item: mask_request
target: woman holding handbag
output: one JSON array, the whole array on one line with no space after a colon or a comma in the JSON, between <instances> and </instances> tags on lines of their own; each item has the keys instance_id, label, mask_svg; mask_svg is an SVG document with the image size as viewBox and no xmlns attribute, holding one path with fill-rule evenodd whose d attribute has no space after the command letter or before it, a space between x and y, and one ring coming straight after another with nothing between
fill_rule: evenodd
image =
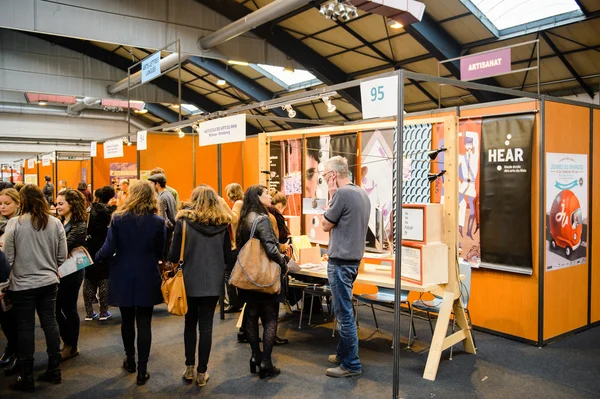
<instances>
[{"instance_id":1,"label":"woman holding handbag","mask_svg":"<svg viewBox=\"0 0 600 399\"><path fill-rule=\"evenodd\" d=\"M280 302L284 302L285 296L283 291L277 294L269 294L253 291L240 289L240 298L246 302L246 310L248 319L246 333L252 349L252 356L250 362L250 370L253 374L259 365L260 378L273 377L279 374L280 370L273 365L271 356L276 336L279 307ZM267 207L271 206L271 197L266 186L256 185L248 188L245 194L237 232L236 243L241 252L243 247L252 237L259 240L269 259L278 264L281 269L281 279L285 278L287 270L287 260L281 253L279 249L279 243L271 224L268 214ZM258 322L260 316L263 327L263 351L260 350L258 331ZM254 229L254 237L250 236Z\"/></svg>"},{"instance_id":2,"label":"woman holding handbag","mask_svg":"<svg viewBox=\"0 0 600 399\"><path fill-rule=\"evenodd\" d=\"M227 226L231 221L230 213L225 207L214 190L210 186L203 185L194 190L189 205L178 212L173 241L168 260L175 263L179 261L183 271L188 307L185 319L184 341L185 345L186 367L183 377L186 381L193 381L197 338L196 327L199 331L197 374L197 386L205 386L209 377L207 366L211 349L213 321L216 305L224 286L225 266L231 255L231 244Z\"/></svg>"},{"instance_id":3,"label":"woman holding handbag","mask_svg":"<svg viewBox=\"0 0 600 399\"><path fill-rule=\"evenodd\" d=\"M138 337L137 342L138 357L137 372L137 385L144 385L150 376L147 372L147 365L152 341L151 324L153 306L163 302L161 291L161 278L158 262L162 255L166 237L165 220L156 215L158 208L157 201L153 186L147 181L138 180L131 185L128 197L120 208L113 215L105 242L94 258L96 262L112 260L109 275L108 300L109 305L120 307L121 317L121 332L126 356L122 367L130 373L136 372L135 349L136 324Z\"/></svg>"}]
</instances>

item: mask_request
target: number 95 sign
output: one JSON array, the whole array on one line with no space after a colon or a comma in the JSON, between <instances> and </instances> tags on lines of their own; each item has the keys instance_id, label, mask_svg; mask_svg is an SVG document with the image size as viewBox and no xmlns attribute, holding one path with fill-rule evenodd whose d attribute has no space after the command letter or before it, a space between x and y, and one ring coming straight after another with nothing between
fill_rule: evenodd
<instances>
[{"instance_id":1,"label":"number 95 sign","mask_svg":"<svg viewBox=\"0 0 600 399\"><path fill-rule=\"evenodd\" d=\"M398 112L398 75L394 76L362 82L360 86L361 92L361 100L363 119L382 117L396 116Z\"/></svg>"}]
</instances>

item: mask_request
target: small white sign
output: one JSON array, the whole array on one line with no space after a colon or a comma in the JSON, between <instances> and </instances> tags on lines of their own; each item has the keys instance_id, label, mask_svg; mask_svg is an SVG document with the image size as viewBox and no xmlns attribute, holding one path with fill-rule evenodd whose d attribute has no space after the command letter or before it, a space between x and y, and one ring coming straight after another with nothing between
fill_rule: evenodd
<instances>
[{"instance_id":1,"label":"small white sign","mask_svg":"<svg viewBox=\"0 0 600 399\"><path fill-rule=\"evenodd\" d=\"M44 154L46 155L42 155L42 166L48 166L51 164L52 158L52 154Z\"/></svg>"},{"instance_id":2,"label":"small white sign","mask_svg":"<svg viewBox=\"0 0 600 399\"><path fill-rule=\"evenodd\" d=\"M97 155L97 142L93 141L90 146L90 156L92 157L96 157Z\"/></svg>"},{"instance_id":3,"label":"small white sign","mask_svg":"<svg viewBox=\"0 0 600 399\"><path fill-rule=\"evenodd\" d=\"M422 281L421 270L421 253L420 249L404 246L402 246L402 250L401 255L402 266L401 277L412 280L417 281Z\"/></svg>"},{"instance_id":4,"label":"small white sign","mask_svg":"<svg viewBox=\"0 0 600 399\"><path fill-rule=\"evenodd\" d=\"M198 132L199 134L199 146L204 146L227 143L245 141L246 139L246 113L237 115L221 118L205 122L199 124Z\"/></svg>"},{"instance_id":5,"label":"small white sign","mask_svg":"<svg viewBox=\"0 0 600 399\"><path fill-rule=\"evenodd\" d=\"M138 131L137 134L137 150L146 150L147 148L147 131L143 130L144 131Z\"/></svg>"},{"instance_id":6,"label":"small white sign","mask_svg":"<svg viewBox=\"0 0 600 399\"><path fill-rule=\"evenodd\" d=\"M424 210L421 208L402 208L402 240L419 241L424 241Z\"/></svg>"},{"instance_id":7,"label":"small white sign","mask_svg":"<svg viewBox=\"0 0 600 399\"><path fill-rule=\"evenodd\" d=\"M144 83L160 75L161 72L160 67L160 52L156 52L148 57L142 61L142 76L141 80L143 84Z\"/></svg>"},{"instance_id":8,"label":"small white sign","mask_svg":"<svg viewBox=\"0 0 600 399\"><path fill-rule=\"evenodd\" d=\"M123 157L123 142L120 138L115 140L107 141L104 144L104 159L112 158Z\"/></svg>"},{"instance_id":9,"label":"small white sign","mask_svg":"<svg viewBox=\"0 0 600 399\"><path fill-rule=\"evenodd\" d=\"M361 100L363 119L368 119L372 118L396 116L398 112L398 75L394 76L371 80L361 83L360 87L361 91Z\"/></svg>"},{"instance_id":10,"label":"small white sign","mask_svg":"<svg viewBox=\"0 0 600 399\"><path fill-rule=\"evenodd\" d=\"M35 163L36 161L32 159L30 159L27 161L27 165L28 169L33 169L35 167Z\"/></svg>"}]
</instances>

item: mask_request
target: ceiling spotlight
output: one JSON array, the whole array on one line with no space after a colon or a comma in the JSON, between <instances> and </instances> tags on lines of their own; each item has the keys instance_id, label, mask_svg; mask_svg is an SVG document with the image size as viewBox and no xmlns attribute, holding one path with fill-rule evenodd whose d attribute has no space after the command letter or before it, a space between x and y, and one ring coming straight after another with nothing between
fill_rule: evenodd
<instances>
[{"instance_id":1,"label":"ceiling spotlight","mask_svg":"<svg viewBox=\"0 0 600 399\"><path fill-rule=\"evenodd\" d=\"M217 85L220 86L225 86L227 82L223 79L218 79L217 81Z\"/></svg>"},{"instance_id":2,"label":"ceiling spotlight","mask_svg":"<svg viewBox=\"0 0 600 399\"><path fill-rule=\"evenodd\" d=\"M38 101L38 105L42 106L46 106L47 104L47 102L45 101Z\"/></svg>"},{"instance_id":3,"label":"ceiling spotlight","mask_svg":"<svg viewBox=\"0 0 600 399\"><path fill-rule=\"evenodd\" d=\"M184 132L179 128L177 128L176 131L178 133L178 137L181 138L185 137L185 132Z\"/></svg>"},{"instance_id":4,"label":"ceiling spotlight","mask_svg":"<svg viewBox=\"0 0 600 399\"><path fill-rule=\"evenodd\" d=\"M432 160L435 160L439 153L442 152L446 151L447 149L443 147L440 147L440 148L436 150L430 151L427 153L428 157Z\"/></svg>"},{"instance_id":5,"label":"ceiling spotlight","mask_svg":"<svg viewBox=\"0 0 600 399\"><path fill-rule=\"evenodd\" d=\"M398 29L403 28L403 24L397 21L392 19L388 19L388 26L393 29Z\"/></svg>"},{"instance_id":6,"label":"ceiling spotlight","mask_svg":"<svg viewBox=\"0 0 600 399\"><path fill-rule=\"evenodd\" d=\"M356 18L358 15L356 7L352 6L349 6L346 11L348 18L351 19Z\"/></svg>"},{"instance_id":7,"label":"ceiling spotlight","mask_svg":"<svg viewBox=\"0 0 600 399\"><path fill-rule=\"evenodd\" d=\"M149 111L145 108L143 108L139 110L134 110L135 113L140 114L145 114Z\"/></svg>"},{"instance_id":8,"label":"ceiling spotlight","mask_svg":"<svg viewBox=\"0 0 600 399\"><path fill-rule=\"evenodd\" d=\"M328 17L327 14L327 8L325 6L321 6L319 12L322 16Z\"/></svg>"},{"instance_id":9,"label":"ceiling spotlight","mask_svg":"<svg viewBox=\"0 0 600 399\"><path fill-rule=\"evenodd\" d=\"M338 3L338 4L335 8L335 14L339 16L340 15L346 12L346 6L342 3Z\"/></svg>"},{"instance_id":10,"label":"ceiling spotlight","mask_svg":"<svg viewBox=\"0 0 600 399\"><path fill-rule=\"evenodd\" d=\"M436 174L432 173L429 173L427 178L430 183L434 182L437 179L445 174L446 170L442 170L442 171Z\"/></svg>"},{"instance_id":11,"label":"ceiling spotlight","mask_svg":"<svg viewBox=\"0 0 600 399\"><path fill-rule=\"evenodd\" d=\"M128 141L127 144L127 146L131 146L132 144L132 142Z\"/></svg>"},{"instance_id":12,"label":"ceiling spotlight","mask_svg":"<svg viewBox=\"0 0 600 399\"><path fill-rule=\"evenodd\" d=\"M330 113L335 112L336 108L337 107L333 104L332 103L330 98L328 97L323 97L322 100L327 107L328 112Z\"/></svg>"},{"instance_id":13,"label":"ceiling spotlight","mask_svg":"<svg viewBox=\"0 0 600 399\"><path fill-rule=\"evenodd\" d=\"M229 60L228 59L228 64L232 65L247 66L249 65L248 62L241 61Z\"/></svg>"},{"instance_id":14,"label":"ceiling spotlight","mask_svg":"<svg viewBox=\"0 0 600 399\"><path fill-rule=\"evenodd\" d=\"M290 104L282 106L282 109L286 110L288 112L288 116L289 118L293 118L296 116L296 112Z\"/></svg>"},{"instance_id":15,"label":"ceiling spotlight","mask_svg":"<svg viewBox=\"0 0 600 399\"><path fill-rule=\"evenodd\" d=\"M180 105L178 104L172 104L172 108L177 109L181 108L180 107Z\"/></svg>"},{"instance_id":16,"label":"ceiling spotlight","mask_svg":"<svg viewBox=\"0 0 600 399\"><path fill-rule=\"evenodd\" d=\"M327 11L326 18L333 18L335 15L335 6L334 2L330 2L327 8Z\"/></svg>"},{"instance_id":17,"label":"ceiling spotlight","mask_svg":"<svg viewBox=\"0 0 600 399\"><path fill-rule=\"evenodd\" d=\"M291 74L295 73L295 69L291 67L284 67L283 70L284 73L289 73Z\"/></svg>"}]
</instances>

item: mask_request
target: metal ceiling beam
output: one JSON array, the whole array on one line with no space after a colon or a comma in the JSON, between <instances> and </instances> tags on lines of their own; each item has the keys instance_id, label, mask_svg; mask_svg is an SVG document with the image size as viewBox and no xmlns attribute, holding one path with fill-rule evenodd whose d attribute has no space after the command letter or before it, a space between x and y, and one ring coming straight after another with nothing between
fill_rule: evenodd
<instances>
[{"instance_id":1,"label":"metal ceiling beam","mask_svg":"<svg viewBox=\"0 0 600 399\"><path fill-rule=\"evenodd\" d=\"M420 22L405 27L405 30L427 50L439 61L443 61L449 59L461 56L462 52L461 45L442 27L426 12ZM504 95L496 93L477 91L471 92L479 102L497 101L510 98ZM460 67L458 62L451 62L443 65L455 77L460 80ZM493 86L500 86L494 78L480 79L477 83Z\"/></svg>"},{"instance_id":2,"label":"metal ceiling beam","mask_svg":"<svg viewBox=\"0 0 600 399\"><path fill-rule=\"evenodd\" d=\"M279 26L273 26L267 24L255 28L252 33L265 40L271 45L283 52L306 68L321 81L328 85L343 83L349 80L348 75L340 68L308 46L304 44ZM249 9L234 0L195 0L199 3L226 17L231 20L237 20L243 18L252 12ZM360 90L356 86L339 92L342 97L346 98L351 105L360 110Z\"/></svg>"},{"instance_id":3,"label":"metal ceiling beam","mask_svg":"<svg viewBox=\"0 0 600 399\"><path fill-rule=\"evenodd\" d=\"M585 7L581 0L574 0L577 5L586 16L590 13L589 12Z\"/></svg>"},{"instance_id":4,"label":"metal ceiling beam","mask_svg":"<svg viewBox=\"0 0 600 399\"><path fill-rule=\"evenodd\" d=\"M571 74L577 81L579 84L592 99L594 98L594 91L588 86L577 72L558 48L552 41L544 31L542 31L541 35L546 42L552 50L558 57Z\"/></svg>"},{"instance_id":5,"label":"metal ceiling beam","mask_svg":"<svg viewBox=\"0 0 600 399\"><path fill-rule=\"evenodd\" d=\"M126 72L131 65L130 61L119 55L94 45L87 41L58 36L46 35L35 33L27 33L33 36L71 50L101 61L116 68ZM223 107L198 93L189 87L182 86L181 90L182 94L182 100L208 112L215 112L223 109ZM178 89L178 85L177 81L166 76L162 76L155 79L150 83L177 97ZM247 134L256 134L260 131L251 124L247 124Z\"/></svg>"}]
</instances>

